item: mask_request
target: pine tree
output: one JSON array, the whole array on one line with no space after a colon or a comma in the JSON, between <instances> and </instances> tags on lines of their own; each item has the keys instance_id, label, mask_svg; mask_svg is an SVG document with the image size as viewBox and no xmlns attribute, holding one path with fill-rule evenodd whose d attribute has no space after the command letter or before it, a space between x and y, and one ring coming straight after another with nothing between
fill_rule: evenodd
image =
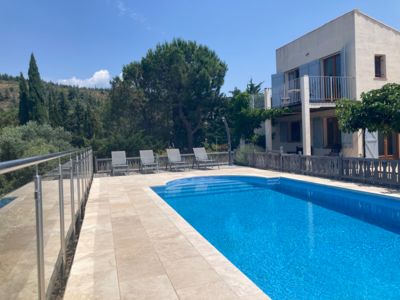
<instances>
[{"instance_id":1,"label":"pine tree","mask_svg":"<svg viewBox=\"0 0 400 300\"><path fill-rule=\"evenodd\" d=\"M46 105L45 97L45 93L42 81L40 77L39 71L33 53L31 55L28 73L29 95L29 99L32 105L32 114L30 114L30 119L35 121L41 124L48 123L49 119L48 115L48 111Z\"/></svg>"},{"instance_id":2,"label":"pine tree","mask_svg":"<svg viewBox=\"0 0 400 300\"><path fill-rule=\"evenodd\" d=\"M27 123L28 122L30 118L29 114L30 114L29 100L28 89L26 82L22 73L20 73L19 82L19 88L20 92L19 93L19 113L18 115L20 124L22 125Z\"/></svg>"},{"instance_id":3,"label":"pine tree","mask_svg":"<svg viewBox=\"0 0 400 300\"><path fill-rule=\"evenodd\" d=\"M48 98L47 96L48 101L49 119L50 125L54 127L62 126L60 111L58 103L57 95L56 91L52 88L50 88L48 92Z\"/></svg>"},{"instance_id":4,"label":"pine tree","mask_svg":"<svg viewBox=\"0 0 400 300\"><path fill-rule=\"evenodd\" d=\"M69 110L69 104L67 100L64 92L60 91L57 98L59 112L60 122L60 126L64 127L66 130L68 126Z\"/></svg>"}]
</instances>

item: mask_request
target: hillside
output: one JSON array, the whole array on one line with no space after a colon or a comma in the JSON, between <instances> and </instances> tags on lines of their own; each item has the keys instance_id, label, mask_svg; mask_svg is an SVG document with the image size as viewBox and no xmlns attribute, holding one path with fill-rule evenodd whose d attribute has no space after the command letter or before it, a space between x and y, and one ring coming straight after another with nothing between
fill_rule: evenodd
<instances>
[{"instance_id":1,"label":"hillside","mask_svg":"<svg viewBox=\"0 0 400 300\"><path fill-rule=\"evenodd\" d=\"M4 111L18 106L19 88L18 77L11 76L6 74L0 74L0 110ZM54 88L57 92L62 91L67 95L72 92L75 94L79 94L79 98L83 99L87 99L91 98L100 101L105 101L108 97L109 90L105 89L89 88L82 88L74 87L63 85L55 84L51 82L44 82L46 90Z\"/></svg>"},{"instance_id":2,"label":"hillside","mask_svg":"<svg viewBox=\"0 0 400 300\"><path fill-rule=\"evenodd\" d=\"M19 90L18 81L14 79L9 79L11 80L0 80L0 109L2 110L6 110L18 104Z\"/></svg>"}]
</instances>

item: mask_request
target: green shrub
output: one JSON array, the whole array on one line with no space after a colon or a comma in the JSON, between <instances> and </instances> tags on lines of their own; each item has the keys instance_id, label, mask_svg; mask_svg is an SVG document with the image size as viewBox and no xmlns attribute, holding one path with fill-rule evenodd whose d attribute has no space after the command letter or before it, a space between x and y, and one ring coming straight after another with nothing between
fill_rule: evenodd
<instances>
[{"instance_id":1,"label":"green shrub","mask_svg":"<svg viewBox=\"0 0 400 300\"><path fill-rule=\"evenodd\" d=\"M52 153L72 149L71 143L71 134L65 131L61 128L52 128L49 124L39 125L34 122L28 122L27 124L15 127L5 127L0 130L0 162L38 155ZM0 196L23 185L32 180L34 169L32 168L26 168L21 170L20 170L3 175L0 175Z\"/></svg>"},{"instance_id":2,"label":"green shrub","mask_svg":"<svg viewBox=\"0 0 400 300\"><path fill-rule=\"evenodd\" d=\"M72 148L71 143L71 134L62 128L52 128L49 124L39 125L34 122L29 122L25 125L14 127L5 127L0 130L0 161L4 161L37 155L57 152L67 150Z\"/></svg>"}]
</instances>

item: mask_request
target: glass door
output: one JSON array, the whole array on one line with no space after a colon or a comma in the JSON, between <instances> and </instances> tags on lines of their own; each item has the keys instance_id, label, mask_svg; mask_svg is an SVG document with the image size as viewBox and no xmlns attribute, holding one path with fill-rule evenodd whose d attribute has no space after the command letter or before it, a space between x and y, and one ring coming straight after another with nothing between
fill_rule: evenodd
<instances>
[{"instance_id":1,"label":"glass door","mask_svg":"<svg viewBox=\"0 0 400 300\"><path fill-rule=\"evenodd\" d=\"M341 59L340 54L336 54L327 58L323 60L323 70L324 76L325 98L328 100L333 100L341 98L341 84L340 80L341 72Z\"/></svg>"},{"instance_id":2,"label":"glass door","mask_svg":"<svg viewBox=\"0 0 400 300\"><path fill-rule=\"evenodd\" d=\"M399 143L398 134L396 133L392 133L386 136L384 136L380 131L378 134L378 144L379 156L380 158L389 159L395 159L399 158L398 147L399 149Z\"/></svg>"}]
</instances>

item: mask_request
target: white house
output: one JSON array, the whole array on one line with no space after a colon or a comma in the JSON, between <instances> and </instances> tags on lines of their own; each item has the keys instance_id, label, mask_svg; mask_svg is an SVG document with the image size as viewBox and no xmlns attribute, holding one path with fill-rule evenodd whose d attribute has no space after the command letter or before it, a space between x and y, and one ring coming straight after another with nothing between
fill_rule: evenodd
<instances>
[{"instance_id":1,"label":"white house","mask_svg":"<svg viewBox=\"0 0 400 300\"><path fill-rule=\"evenodd\" d=\"M294 153L300 151L308 155L334 155L342 152L344 156L364 156L364 147L366 157L399 157L399 137L397 133L387 138L378 133L366 133L364 146L362 133L347 134L340 132L335 114L335 101L342 98L359 100L362 92L378 88L389 82L400 83L400 32L364 14L357 10L353 10L300 37L276 50L276 74L272 75L272 91L268 88L265 93L266 106L278 107L287 106L291 109L290 113L277 119L273 124L268 120L265 125L267 150L278 150L283 147L284 152Z\"/></svg>"}]
</instances>

